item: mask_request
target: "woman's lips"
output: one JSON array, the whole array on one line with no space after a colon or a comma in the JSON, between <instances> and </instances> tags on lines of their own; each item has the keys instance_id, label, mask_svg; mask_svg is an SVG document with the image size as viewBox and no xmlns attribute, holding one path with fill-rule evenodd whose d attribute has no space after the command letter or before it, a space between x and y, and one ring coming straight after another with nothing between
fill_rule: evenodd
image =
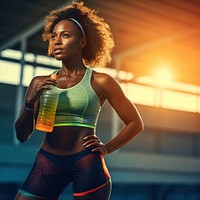
<instances>
[{"instance_id":1,"label":"woman's lips","mask_svg":"<svg viewBox=\"0 0 200 200\"><path fill-rule=\"evenodd\" d=\"M63 49L61 48L55 48L54 51L55 55L56 54L62 53Z\"/></svg>"}]
</instances>

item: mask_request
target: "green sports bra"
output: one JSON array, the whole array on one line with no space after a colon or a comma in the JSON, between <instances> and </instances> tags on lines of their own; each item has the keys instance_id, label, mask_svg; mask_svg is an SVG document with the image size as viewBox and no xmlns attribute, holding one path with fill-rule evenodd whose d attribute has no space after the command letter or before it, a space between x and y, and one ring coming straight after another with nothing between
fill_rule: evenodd
<instances>
[{"instance_id":1,"label":"green sports bra","mask_svg":"<svg viewBox=\"0 0 200 200\"><path fill-rule=\"evenodd\" d=\"M97 121L101 108L100 102L98 97L93 89L91 85L92 69L88 68L87 68L85 73L81 81L72 87L65 89L63 89L57 88L59 92L59 98L56 113L54 125L55 127L62 126L79 126L84 127L95 128L97 123Z\"/></svg>"}]
</instances>

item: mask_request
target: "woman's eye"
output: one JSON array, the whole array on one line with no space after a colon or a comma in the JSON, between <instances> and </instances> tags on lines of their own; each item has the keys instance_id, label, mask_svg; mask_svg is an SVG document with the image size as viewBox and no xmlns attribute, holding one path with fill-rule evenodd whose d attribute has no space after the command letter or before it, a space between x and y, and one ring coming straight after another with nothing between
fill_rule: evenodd
<instances>
[{"instance_id":1,"label":"woman's eye","mask_svg":"<svg viewBox=\"0 0 200 200\"><path fill-rule=\"evenodd\" d=\"M63 34L63 38L68 38L69 36L69 34Z\"/></svg>"},{"instance_id":2,"label":"woman's eye","mask_svg":"<svg viewBox=\"0 0 200 200\"><path fill-rule=\"evenodd\" d=\"M56 39L56 35L52 35L51 38L51 39L55 40L53 39Z\"/></svg>"}]
</instances>

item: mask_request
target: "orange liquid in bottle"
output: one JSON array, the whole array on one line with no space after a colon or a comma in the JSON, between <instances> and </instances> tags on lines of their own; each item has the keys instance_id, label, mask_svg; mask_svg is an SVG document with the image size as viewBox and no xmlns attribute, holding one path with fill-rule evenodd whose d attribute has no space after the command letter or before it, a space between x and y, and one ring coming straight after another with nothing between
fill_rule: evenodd
<instances>
[{"instance_id":1,"label":"orange liquid in bottle","mask_svg":"<svg viewBox=\"0 0 200 200\"><path fill-rule=\"evenodd\" d=\"M36 124L36 129L39 130L47 132L51 132L53 131L55 116L57 105L58 100L59 96L59 93L56 87L52 85L50 90L44 90L40 97L40 104L39 111ZM53 73L54 77L50 77L55 79L55 73L54 75Z\"/></svg>"}]
</instances>

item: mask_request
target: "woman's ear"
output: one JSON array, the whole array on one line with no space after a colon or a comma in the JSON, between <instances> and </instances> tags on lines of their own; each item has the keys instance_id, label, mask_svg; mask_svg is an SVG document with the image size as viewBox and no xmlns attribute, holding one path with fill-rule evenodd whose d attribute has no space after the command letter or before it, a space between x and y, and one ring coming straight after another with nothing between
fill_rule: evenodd
<instances>
[{"instance_id":1,"label":"woman's ear","mask_svg":"<svg viewBox=\"0 0 200 200\"><path fill-rule=\"evenodd\" d=\"M85 37L81 38L80 44L81 48L84 48L86 45L87 41Z\"/></svg>"}]
</instances>

